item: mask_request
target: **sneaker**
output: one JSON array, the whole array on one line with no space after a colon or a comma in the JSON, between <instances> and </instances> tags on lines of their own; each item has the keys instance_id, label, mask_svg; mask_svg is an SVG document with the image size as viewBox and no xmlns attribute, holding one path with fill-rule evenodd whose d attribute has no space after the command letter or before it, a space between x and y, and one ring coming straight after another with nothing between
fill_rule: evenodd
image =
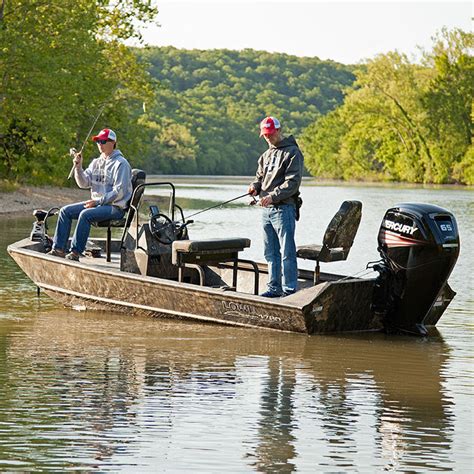
<instances>
[{"instance_id":1,"label":"sneaker","mask_svg":"<svg viewBox=\"0 0 474 474\"><path fill-rule=\"evenodd\" d=\"M80 255L74 252L69 252L65 257L66 259L74 261L79 261L79 259Z\"/></svg>"},{"instance_id":2,"label":"sneaker","mask_svg":"<svg viewBox=\"0 0 474 474\"><path fill-rule=\"evenodd\" d=\"M280 293L276 293L272 291L268 290L267 291L259 295L263 297L273 298L277 298L282 296L282 294Z\"/></svg>"},{"instance_id":3,"label":"sneaker","mask_svg":"<svg viewBox=\"0 0 474 474\"><path fill-rule=\"evenodd\" d=\"M64 258L65 258L65 252L57 249L52 249L46 254L49 255Z\"/></svg>"},{"instance_id":4,"label":"sneaker","mask_svg":"<svg viewBox=\"0 0 474 474\"><path fill-rule=\"evenodd\" d=\"M282 296L284 297L292 295L296 293L296 290L290 290L288 291L284 291Z\"/></svg>"}]
</instances>

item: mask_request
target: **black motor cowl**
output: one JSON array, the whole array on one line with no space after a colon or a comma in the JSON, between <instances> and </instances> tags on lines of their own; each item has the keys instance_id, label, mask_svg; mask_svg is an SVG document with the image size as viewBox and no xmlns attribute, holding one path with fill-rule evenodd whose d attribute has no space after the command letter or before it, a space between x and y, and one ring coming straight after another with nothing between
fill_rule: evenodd
<instances>
[{"instance_id":1,"label":"black motor cowl","mask_svg":"<svg viewBox=\"0 0 474 474\"><path fill-rule=\"evenodd\" d=\"M399 331L423 335L427 333L425 324L429 325L432 319L429 315L439 295L446 291L447 281L459 255L460 243L456 220L452 213L440 207L429 204L402 203L386 211L378 235L378 249L382 257L382 262L374 268L380 273L375 285L373 309L382 316L386 330L390 332Z\"/></svg>"}]
</instances>

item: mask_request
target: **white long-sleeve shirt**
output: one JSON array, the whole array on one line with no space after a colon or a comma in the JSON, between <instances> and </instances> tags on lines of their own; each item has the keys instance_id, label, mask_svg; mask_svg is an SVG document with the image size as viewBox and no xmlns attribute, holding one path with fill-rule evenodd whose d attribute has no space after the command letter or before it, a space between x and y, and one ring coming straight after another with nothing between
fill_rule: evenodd
<instances>
[{"instance_id":1,"label":"white long-sleeve shirt","mask_svg":"<svg viewBox=\"0 0 474 474\"><path fill-rule=\"evenodd\" d=\"M91 198L97 202L97 205L113 205L125 209L132 195L131 168L129 164L120 151L116 149L107 157L102 155L92 161L86 170L79 168L75 168L75 179L78 186L84 189L91 188Z\"/></svg>"}]
</instances>

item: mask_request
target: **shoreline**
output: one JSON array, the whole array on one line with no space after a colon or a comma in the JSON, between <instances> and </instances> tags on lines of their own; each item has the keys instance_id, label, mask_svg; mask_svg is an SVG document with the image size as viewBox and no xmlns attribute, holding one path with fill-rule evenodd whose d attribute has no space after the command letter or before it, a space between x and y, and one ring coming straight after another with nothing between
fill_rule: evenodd
<instances>
[{"instance_id":1,"label":"shoreline","mask_svg":"<svg viewBox=\"0 0 474 474\"><path fill-rule=\"evenodd\" d=\"M90 195L87 189L59 187L55 186L23 186L13 191L0 191L0 218L31 215L34 209L49 209L56 206L60 207L72 203L87 200ZM386 187L392 188L397 187L401 189L446 189L453 190L474 191L474 187L470 186L443 184L445 185L425 184L374 182L326 180L309 177L303 177L303 183L307 186L349 186L360 187L360 186L381 188ZM147 177L147 181L172 181L179 185L184 183L207 184L234 184L248 184L254 178L249 176L203 176L181 175L151 175Z\"/></svg>"},{"instance_id":2,"label":"shoreline","mask_svg":"<svg viewBox=\"0 0 474 474\"><path fill-rule=\"evenodd\" d=\"M0 192L0 217L14 217L32 215L33 209L43 209L47 210L53 207L60 207L72 203L89 199L90 194L88 190L78 188L46 187L23 186L14 191L8 192Z\"/></svg>"}]
</instances>

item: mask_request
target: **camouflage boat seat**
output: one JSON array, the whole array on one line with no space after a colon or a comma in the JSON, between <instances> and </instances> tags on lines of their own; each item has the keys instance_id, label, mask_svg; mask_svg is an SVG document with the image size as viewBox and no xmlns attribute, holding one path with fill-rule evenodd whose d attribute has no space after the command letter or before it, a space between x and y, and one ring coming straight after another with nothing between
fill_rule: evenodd
<instances>
[{"instance_id":1,"label":"camouflage boat seat","mask_svg":"<svg viewBox=\"0 0 474 474\"><path fill-rule=\"evenodd\" d=\"M227 262L233 262L233 279L232 288L236 289L237 280L238 262L254 263L238 259L238 253L246 248L250 247L251 241L245 238L231 238L229 239L186 240L177 240L172 243L172 263L178 267L178 279L181 283L183 276L183 269L186 265L198 269L200 276L200 282L201 286L205 284L204 279L204 273L200 266L210 264L217 264ZM258 268L253 264L257 280L258 274ZM257 284L257 293L258 291L258 281Z\"/></svg>"},{"instance_id":2,"label":"camouflage boat seat","mask_svg":"<svg viewBox=\"0 0 474 474\"><path fill-rule=\"evenodd\" d=\"M114 220L108 220L91 223L96 227L103 228L107 228L106 248L105 246L106 254L106 261L111 262L111 228L123 228L125 225L130 223L133 217L134 209L130 205L136 206L140 199L143 190L142 188L140 193L133 193L128 205L126 215L122 219ZM145 171L138 169L132 169L132 192L134 192L139 184L145 183L146 177Z\"/></svg>"},{"instance_id":3,"label":"camouflage boat seat","mask_svg":"<svg viewBox=\"0 0 474 474\"><path fill-rule=\"evenodd\" d=\"M316 265L314 275L314 284L318 284L320 280L320 262L330 262L346 260L351 248L361 220L362 203L359 201L344 201L337 212L332 219L327 228L321 245L305 245L297 247L297 257L310 260L316 261Z\"/></svg>"}]
</instances>

